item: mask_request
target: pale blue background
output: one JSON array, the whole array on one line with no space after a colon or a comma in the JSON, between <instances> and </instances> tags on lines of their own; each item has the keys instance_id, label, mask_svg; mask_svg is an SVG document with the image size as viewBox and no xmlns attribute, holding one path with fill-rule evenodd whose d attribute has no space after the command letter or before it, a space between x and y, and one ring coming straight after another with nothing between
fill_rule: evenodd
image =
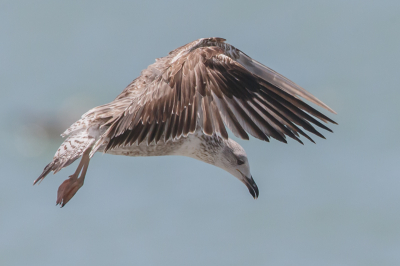
<instances>
[{"instance_id":1,"label":"pale blue background","mask_svg":"<svg viewBox=\"0 0 400 266\"><path fill-rule=\"evenodd\" d=\"M400 265L400 180L399 175L400 89L400 1L66 1L2 1L0 5L0 164L1 174L0 197L0 265L259 265ZM62 181L75 171L76 164L55 175L50 175L38 186L32 187L32 183L52 157L62 140L59 134L89 109L112 100L148 65L177 47L199 38L212 36L224 37L230 43L304 87L337 111L338 115L327 114L338 122L340 126L331 126L335 133L324 132L327 140L315 138L317 146L305 140L304 146L292 141L287 145L274 141L266 143L257 140L239 141L248 153L253 175L260 190L259 200L253 200L244 185L222 170L191 159L180 157L148 158L131 158L97 154L91 162L84 186L64 209L55 207L56 190Z\"/></svg>"}]
</instances>

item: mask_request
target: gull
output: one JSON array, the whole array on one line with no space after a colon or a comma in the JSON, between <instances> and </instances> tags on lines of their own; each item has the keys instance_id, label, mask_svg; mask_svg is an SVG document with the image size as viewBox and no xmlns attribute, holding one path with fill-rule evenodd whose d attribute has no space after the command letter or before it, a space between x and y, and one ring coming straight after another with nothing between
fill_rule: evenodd
<instances>
[{"instance_id":1,"label":"gull","mask_svg":"<svg viewBox=\"0 0 400 266\"><path fill-rule=\"evenodd\" d=\"M76 171L59 186L56 203L63 207L83 185L90 160L96 152L118 155L133 156L155 156L176 155L190 157L221 168L237 178L246 185L251 195L256 199L259 195L259 190L251 175L249 163L245 150L236 142L229 138L227 128L238 138L248 140L250 135L258 139L269 142L270 137L287 144L286 136L291 138L302 144L300 135L313 142L307 131L319 137L324 138L313 126L317 126L325 130L332 132L323 122L337 123L304 102L303 98L335 114L333 110L306 90L273 70L260 63L228 43L222 37L202 38L175 49L163 58L159 58L126 87L116 99L109 103L91 109L61 135L66 138L57 151L53 159L34 182L36 184L52 171L56 173L82 156Z\"/></svg>"}]
</instances>

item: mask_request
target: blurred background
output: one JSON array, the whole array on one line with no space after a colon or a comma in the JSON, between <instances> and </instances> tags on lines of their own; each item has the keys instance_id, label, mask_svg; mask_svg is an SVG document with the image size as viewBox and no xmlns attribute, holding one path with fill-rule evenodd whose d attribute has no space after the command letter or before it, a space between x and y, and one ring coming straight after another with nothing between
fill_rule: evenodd
<instances>
[{"instance_id":1,"label":"blurred background","mask_svg":"<svg viewBox=\"0 0 400 266\"><path fill-rule=\"evenodd\" d=\"M399 175L400 89L400 1L74 1L1 1L0 6L0 166L1 172L0 201L0 265L332 265L400 265L400 180ZM339 126L329 125L335 133L323 132L327 140L315 138L316 145L304 139L304 147L291 139L287 145L279 142L237 141L247 150L253 175L260 190L259 200L253 200L244 185L221 169L184 157L135 158L98 154L92 159L84 186L64 208L55 207L57 187L75 170L77 163L55 175L49 175L38 187L31 184L51 160L62 139L59 135L87 110L112 100L156 58L165 56L173 49L199 38L212 36L223 37L231 44L304 87L335 110L338 116L322 111L338 122Z\"/></svg>"}]
</instances>

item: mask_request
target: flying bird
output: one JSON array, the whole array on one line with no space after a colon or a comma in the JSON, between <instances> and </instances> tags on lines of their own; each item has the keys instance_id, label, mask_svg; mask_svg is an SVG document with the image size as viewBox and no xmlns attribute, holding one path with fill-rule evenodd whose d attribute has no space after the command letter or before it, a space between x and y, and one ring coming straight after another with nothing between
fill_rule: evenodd
<instances>
[{"instance_id":1,"label":"flying bird","mask_svg":"<svg viewBox=\"0 0 400 266\"><path fill-rule=\"evenodd\" d=\"M83 185L90 160L96 152L129 156L153 156L174 155L187 156L224 169L245 184L253 197L257 198L259 194L258 188L251 175L249 163L245 150L236 142L229 138L226 127L238 138L249 140L249 134L258 139L269 142L270 137L287 144L286 137L290 137L303 145L300 135L313 142L308 132L324 138L313 126L332 132L323 122L335 122L303 101L303 98L335 114L333 110L304 89L278 73L260 63L228 43L222 38L213 37L199 39L174 50L141 72L140 76L131 82L116 99L109 103L91 109L61 135L66 138L57 151L53 159L34 182L36 184L52 171L56 173L81 157L80 162L74 174L62 183L58 190L56 203L63 207Z\"/></svg>"}]
</instances>

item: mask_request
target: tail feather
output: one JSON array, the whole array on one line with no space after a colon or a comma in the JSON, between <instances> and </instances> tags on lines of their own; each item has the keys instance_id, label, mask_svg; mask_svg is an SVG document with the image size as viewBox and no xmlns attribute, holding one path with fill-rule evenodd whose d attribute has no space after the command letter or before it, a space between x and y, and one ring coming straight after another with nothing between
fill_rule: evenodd
<instances>
[{"instance_id":1,"label":"tail feather","mask_svg":"<svg viewBox=\"0 0 400 266\"><path fill-rule=\"evenodd\" d=\"M40 182L42 180L53 170L54 174L61 170L62 168L66 167L82 156L84 152L89 149L91 150L96 140L94 137L89 135L87 130L80 130L67 138L62 144L57 151L54 157L53 156L53 161L48 164L44 169L41 175L35 180L33 184Z\"/></svg>"},{"instance_id":2,"label":"tail feather","mask_svg":"<svg viewBox=\"0 0 400 266\"><path fill-rule=\"evenodd\" d=\"M54 163L54 161L53 161L47 165L46 166L43 171L41 175L33 182L33 186L34 185L44 179L52 170Z\"/></svg>"}]
</instances>

